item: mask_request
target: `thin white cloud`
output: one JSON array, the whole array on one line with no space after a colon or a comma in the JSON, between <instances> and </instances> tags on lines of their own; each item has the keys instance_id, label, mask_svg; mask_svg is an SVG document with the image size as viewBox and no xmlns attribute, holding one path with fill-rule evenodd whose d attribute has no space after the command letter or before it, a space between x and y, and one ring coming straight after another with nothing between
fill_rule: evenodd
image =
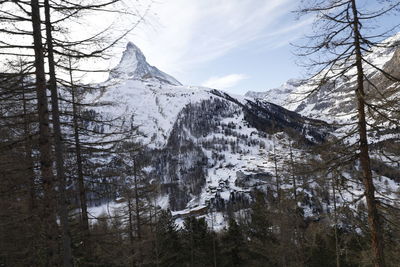
<instances>
[{"instance_id":1,"label":"thin white cloud","mask_svg":"<svg viewBox=\"0 0 400 267\"><path fill-rule=\"evenodd\" d=\"M147 22L142 24L130 38L143 50L150 63L171 74L179 76L186 73L195 67L221 57L236 48L261 38L274 39L266 36L265 32L275 32L282 28L285 34L289 29L287 24L283 23L279 19L288 14L296 6L296 1L290 0L272 0L266 1L252 0L160 0L153 6L152 15L148 17Z\"/></svg>"},{"instance_id":2,"label":"thin white cloud","mask_svg":"<svg viewBox=\"0 0 400 267\"><path fill-rule=\"evenodd\" d=\"M206 87L220 89L227 89L235 86L241 81L245 79L248 79L248 76L244 74L230 74L228 75L216 77L212 77L205 81L202 85Z\"/></svg>"},{"instance_id":3,"label":"thin white cloud","mask_svg":"<svg viewBox=\"0 0 400 267\"><path fill-rule=\"evenodd\" d=\"M266 33L265 35L259 38L259 47L272 49L280 48L280 47L288 45L292 42L299 39L300 37L304 35L307 30L309 30L309 26L313 23L314 17L310 16L302 20L297 21L296 23L292 23L286 26L277 29L277 30Z\"/></svg>"},{"instance_id":4,"label":"thin white cloud","mask_svg":"<svg viewBox=\"0 0 400 267\"><path fill-rule=\"evenodd\" d=\"M284 34L293 33L294 31L298 32L300 30L301 33L301 28L304 28L311 24L312 24L315 19L314 17L310 16L309 17L303 20L300 20L295 23L292 23L284 27L277 29L277 30L267 34L266 37L271 36L278 36Z\"/></svg>"}]
</instances>

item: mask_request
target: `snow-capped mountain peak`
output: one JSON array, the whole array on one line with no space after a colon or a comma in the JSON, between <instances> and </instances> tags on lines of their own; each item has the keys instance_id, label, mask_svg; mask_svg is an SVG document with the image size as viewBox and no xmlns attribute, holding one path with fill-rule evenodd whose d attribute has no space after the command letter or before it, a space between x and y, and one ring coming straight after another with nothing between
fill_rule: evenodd
<instances>
[{"instance_id":1,"label":"snow-capped mountain peak","mask_svg":"<svg viewBox=\"0 0 400 267\"><path fill-rule=\"evenodd\" d=\"M296 88L302 85L303 81L298 79L290 79L279 87L277 88L270 89L266 91L263 92L249 91L245 94L245 96L257 99L262 99L266 101L271 102L278 105L283 106L285 105L288 95L290 95L295 89Z\"/></svg>"},{"instance_id":2,"label":"snow-capped mountain peak","mask_svg":"<svg viewBox=\"0 0 400 267\"><path fill-rule=\"evenodd\" d=\"M132 42L128 42L125 50L118 65L110 71L110 79L114 79L127 80L127 79L140 80L154 79L158 80L163 83L174 85L181 85L181 83L171 76L161 71L157 68L151 65L147 62L146 58L140 49Z\"/></svg>"}]
</instances>

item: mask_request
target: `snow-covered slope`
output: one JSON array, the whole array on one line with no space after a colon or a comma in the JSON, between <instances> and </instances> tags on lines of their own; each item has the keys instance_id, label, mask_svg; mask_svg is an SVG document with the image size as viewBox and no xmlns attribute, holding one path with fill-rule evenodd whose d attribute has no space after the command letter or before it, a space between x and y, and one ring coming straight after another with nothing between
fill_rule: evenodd
<instances>
[{"instance_id":1,"label":"snow-covered slope","mask_svg":"<svg viewBox=\"0 0 400 267\"><path fill-rule=\"evenodd\" d=\"M285 106L288 96L300 86L302 85L302 80L290 79L278 88L270 89L264 92L248 91L245 95L245 96L257 99L261 99L281 106Z\"/></svg>"},{"instance_id":2,"label":"snow-covered slope","mask_svg":"<svg viewBox=\"0 0 400 267\"><path fill-rule=\"evenodd\" d=\"M343 75L343 79L323 85L317 93L311 95L311 97L304 99L305 95L313 89L312 81L295 88L288 96L285 107L310 117L319 118L329 121L348 121L355 117L351 115L356 107L355 97L356 75L356 69L353 67ZM376 68L364 63L364 69L366 76L370 80L377 84L382 82L386 78L375 68L386 69L391 65L391 61L398 61L400 51L395 47L385 48L376 48L366 56L366 61L377 67ZM388 39L384 43L391 45L398 43L400 39L400 33ZM366 94L375 97L377 93L373 88L366 83ZM396 70L391 74L397 76L400 72ZM334 75L330 71L327 76ZM380 89L384 90L384 86ZM321 76L326 73L321 73ZM318 79L321 77L315 77Z\"/></svg>"},{"instance_id":3,"label":"snow-covered slope","mask_svg":"<svg viewBox=\"0 0 400 267\"><path fill-rule=\"evenodd\" d=\"M257 98L277 104L308 117L321 119L329 122L336 121L346 122L354 118L355 103L354 99L356 79L355 74L357 70L353 67L344 74L342 80L336 80L335 83L329 82L320 87L316 92L310 95L310 97L306 97L315 87L314 79L307 82L301 82L294 80L290 80L277 89L273 89L260 93L248 92L246 95ZM400 77L400 72L398 67L400 62L400 33L389 38L383 42L387 47L376 47L366 56L366 60L377 67L386 70L395 77ZM367 77L374 82L382 84L382 87L391 87L381 73L375 68L365 63L364 68ZM373 93L374 89L366 83L367 93ZM316 80L325 75L327 70L316 77ZM328 77L334 73L328 72ZM391 86L399 86L394 83Z\"/></svg>"},{"instance_id":4,"label":"snow-covered slope","mask_svg":"<svg viewBox=\"0 0 400 267\"><path fill-rule=\"evenodd\" d=\"M138 140L152 148L161 148L166 145L172 129L180 111L187 105L191 103L199 102L210 97L210 93L204 90L201 90L195 87L190 88L179 85L173 85L155 79L146 80L130 79L121 80L116 83L108 81L105 86L108 88L101 97L101 101L113 103L113 109L106 108L102 111L112 117L119 117L123 116L128 121L132 121L134 125L139 126L139 133Z\"/></svg>"},{"instance_id":5,"label":"snow-covered slope","mask_svg":"<svg viewBox=\"0 0 400 267\"><path fill-rule=\"evenodd\" d=\"M164 206L176 211L206 208L211 205L220 210L234 201L248 202L250 189L257 186L266 187L273 182L271 154L276 150L287 151L287 145L293 146L293 153L302 154L302 146L308 146L321 141L329 134L330 128L326 123L316 120L311 120L273 104L248 97L230 95L214 89L192 86L183 86L172 77L149 65L140 51L134 44L129 43L118 66L110 74L110 79L100 86L106 88L101 95L88 95L86 101L91 102L96 101L112 103L112 107L99 107L96 111L109 118L122 117L126 123L138 126L139 134L136 140L144 145L144 153L150 163L146 170L150 177L155 177L162 184L160 197Z\"/></svg>"},{"instance_id":6,"label":"snow-covered slope","mask_svg":"<svg viewBox=\"0 0 400 267\"><path fill-rule=\"evenodd\" d=\"M400 142L399 114L400 108L400 83L391 77L400 78L400 33L384 41L385 46L375 48L365 56L364 67L365 75L364 84L367 102L374 108L367 107L366 115L371 162L371 166L375 180L375 186L378 191L377 195L381 195L395 200L400 184L400 175L399 168L400 156L399 152ZM310 118L320 119L336 125L333 135L340 138L344 147L350 147L360 141L357 130L357 99L355 93L357 84L356 67L352 67L335 81L328 81L319 87L315 86L323 75L332 76L334 72L325 70L318 76L303 83L294 84L290 82L286 83L279 88L256 94L250 92L246 95L279 104L288 109L301 114ZM356 182L349 187L354 188L342 198L347 200L350 195L361 196L363 191L363 186ZM347 166L357 169L359 165L356 158L347 161L343 159L340 167ZM345 171L341 174L348 179L357 174L350 174ZM383 74L381 70L385 71L388 75ZM310 94L311 90L315 93Z\"/></svg>"},{"instance_id":7,"label":"snow-covered slope","mask_svg":"<svg viewBox=\"0 0 400 267\"><path fill-rule=\"evenodd\" d=\"M220 91L208 88L182 85L172 77L149 65L140 51L133 43L129 43L118 66L111 71L109 80L99 86L106 89L100 94L87 94L86 101L112 103L112 107L108 106L99 106L95 111L107 118L123 118L125 125L137 125L139 136L135 139L144 145L142 155L149 164L144 169L150 179L157 180L161 185L158 200L158 205L172 210L177 219L189 214L206 215L211 207L215 211L238 210L249 205L252 189L257 188L272 192L278 182L276 172L279 168L279 175L283 180L279 181L281 187L291 193L294 183L288 177L292 177L287 166L293 157L300 166L303 160L320 157L312 153L310 147L322 142L337 129L318 119L332 121L342 119L347 121L352 119L354 84L354 79L344 80L338 85L327 85L311 98L293 102L311 87L307 84L292 79L279 88L263 93L250 92L245 96L230 95ZM306 202L299 204L308 216L331 209L330 204L314 195L313 191L323 191L325 185L316 183L311 175L298 178L302 185L298 192ZM371 60L393 73L398 73L400 64L400 52L395 49L390 50L378 49L369 56ZM390 184L390 192L399 187L396 180L379 174L377 169L376 175L380 175L381 180L376 186L385 190L384 183ZM362 194L362 186L358 183L353 185L354 191L344 197L350 202ZM357 163L350 170L342 175L357 175ZM373 70L367 70L371 78L380 79ZM280 161L275 165L277 157ZM310 119L304 115L315 118Z\"/></svg>"}]
</instances>

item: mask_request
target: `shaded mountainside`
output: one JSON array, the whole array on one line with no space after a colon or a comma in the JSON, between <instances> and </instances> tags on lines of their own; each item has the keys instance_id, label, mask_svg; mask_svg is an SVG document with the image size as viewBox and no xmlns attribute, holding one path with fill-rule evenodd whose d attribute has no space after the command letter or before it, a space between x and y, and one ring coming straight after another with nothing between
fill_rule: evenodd
<instances>
[{"instance_id":1,"label":"shaded mountainside","mask_svg":"<svg viewBox=\"0 0 400 267\"><path fill-rule=\"evenodd\" d=\"M298 114L286 110L276 105L264 102L245 100L245 104L223 92L212 90L209 99L186 105L179 114L165 147L161 149L149 150L148 153L152 155L152 169L150 176L159 178L162 184L163 192L169 196L171 210L178 210L186 208L189 201L192 201L191 205L205 205L208 200L215 199L217 192L207 192L206 184L212 189L214 183L218 192L223 195L219 201L227 202L232 198L237 198L245 191L236 184L238 176L251 175L247 168L247 157L261 168L268 167L269 162L259 163L263 160L260 154L260 150L268 150L271 136L278 133L283 134L288 141L295 141L306 146L323 141L329 131L329 125L321 121L307 119ZM224 175L210 170L225 170ZM260 171L269 177L273 176L267 171ZM224 187L219 187L220 180L224 181ZM248 155L244 159L240 160L243 155Z\"/></svg>"},{"instance_id":2,"label":"shaded mountainside","mask_svg":"<svg viewBox=\"0 0 400 267\"><path fill-rule=\"evenodd\" d=\"M103 85L107 88L101 96L87 95L86 101L96 100L113 104L112 108L99 108L95 111L105 118L122 117L129 124L138 125L138 136L136 141L143 144L143 158L147 158L146 177L161 184L160 199L168 199L161 204L175 211L211 206L223 210L235 200L247 203L251 200L250 192L253 187L266 189L273 182L272 175L273 163L270 159L272 151L276 149L287 150L286 146L292 144L299 155L303 153L302 149L323 141L332 129L328 124L318 120L312 120L268 102L241 96L233 96L218 90L200 87L184 86L165 73L151 69L139 49L129 42L119 65L111 72L109 80Z\"/></svg>"},{"instance_id":3,"label":"shaded mountainside","mask_svg":"<svg viewBox=\"0 0 400 267\"><path fill-rule=\"evenodd\" d=\"M329 129L333 130L334 128L322 120L313 119L309 119L295 112L286 109L276 104L258 99L254 100L247 99L246 105L242 105L245 114L244 118L255 128L260 131L264 131L271 134L278 131L283 131L290 135L291 133L293 138L300 139L304 142L310 144L323 142ZM228 99L238 104L241 104L239 102L225 93L214 91L215 95L223 95Z\"/></svg>"},{"instance_id":4,"label":"shaded mountainside","mask_svg":"<svg viewBox=\"0 0 400 267\"><path fill-rule=\"evenodd\" d=\"M378 194L386 196L394 196L393 192L397 192L399 187L400 135L399 121L400 86L400 32L384 41L380 47L375 47L372 51L366 52L363 64L365 77L364 78L365 99L367 104L366 109L366 115L369 147L372 169ZM262 93L249 92L247 95L251 96L261 101L270 101L280 105L292 111L311 118L318 118L333 123L338 126L332 131L332 135L343 138L343 147L349 147L359 141L359 137L357 133L357 99L355 94L357 84L356 69L352 64L343 75L333 80L326 79L324 83L320 82L320 77L333 75L331 71L325 70L318 76L305 82L296 84L290 81L278 88ZM358 161L350 161L353 165L357 168ZM382 178L387 185L382 186Z\"/></svg>"},{"instance_id":5,"label":"shaded mountainside","mask_svg":"<svg viewBox=\"0 0 400 267\"><path fill-rule=\"evenodd\" d=\"M279 106L286 100L306 90L306 84L295 80L290 81L282 87L263 95L264 99L250 97L252 93L245 97L232 95L218 90L208 88L182 85L172 77L160 71L150 68L143 55L137 47L129 43L120 63L110 74L110 78L104 85L107 89L100 97L88 95L87 100L96 99L113 104L113 108L100 109L95 111L105 117L123 117L128 124L138 125L138 136L135 140L143 145L143 157L147 159L146 177L160 184L159 205L181 214L197 211L206 212L209 207L219 210L231 209L237 202L242 203L241 208L251 202L253 189L260 189L268 192L277 182L276 167L284 179L282 187L288 189L295 186L296 181L289 181L293 174L293 166L288 169L292 157L301 162L320 156L310 148L334 136L338 129L320 119L332 121L351 110L353 106L350 96L354 91L352 79L339 85L327 84L313 97L297 103L292 102L285 105L286 108ZM324 183L320 184L312 182L312 176L302 178L299 174L296 178L303 184L303 189L291 193L303 195L303 206L310 216L317 211L330 210L329 198L323 205L324 200L315 198L314 193L319 191L329 195L329 191ZM393 68L395 51L381 51L380 64ZM381 161L374 161L376 172L392 177L396 172L382 166ZM346 174L357 173L356 164ZM275 104L269 97L278 92ZM275 161L278 155L281 161L277 166ZM337 90L334 98L327 97ZM370 78L375 78L372 70Z\"/></svg>"}]
</instances>

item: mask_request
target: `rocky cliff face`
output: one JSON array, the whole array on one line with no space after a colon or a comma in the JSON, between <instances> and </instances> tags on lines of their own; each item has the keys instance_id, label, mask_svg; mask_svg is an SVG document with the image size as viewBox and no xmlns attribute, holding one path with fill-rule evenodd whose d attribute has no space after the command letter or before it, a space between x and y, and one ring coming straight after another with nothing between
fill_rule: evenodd
<instances>
[{"instance_id":1,"label":"rocky cliff face","mask_svg":"<svg viewBox=\"0 0 400 267\"><path fill-rule=\"evenodd\" d=\"M176 79L169 75L161 71L157 68L148 64L144 55L140 49L133 43L129 42L118 65L110 71L110 79L113 80L117 79L124 80L130 79L137 80L147 80L154 79L160 81L161 83L165 83L173 85L181 85Z\"/></svg>"}]
</instances>

